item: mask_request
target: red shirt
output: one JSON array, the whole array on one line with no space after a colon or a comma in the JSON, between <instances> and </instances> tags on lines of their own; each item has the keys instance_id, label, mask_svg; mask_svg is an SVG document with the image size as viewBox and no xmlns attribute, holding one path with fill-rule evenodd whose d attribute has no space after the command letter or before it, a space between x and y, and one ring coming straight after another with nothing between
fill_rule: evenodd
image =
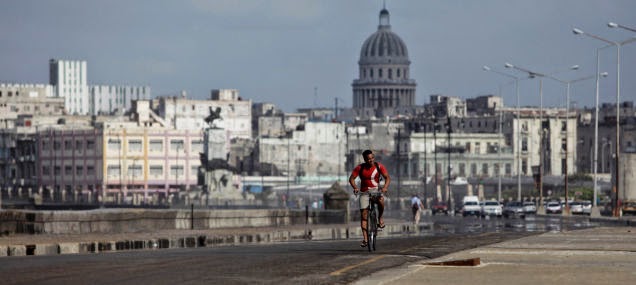
<instances>
[{"instance_id":1,"label":"red shirt","mask_svg":"<svg viewBox=\"0 0 636 285\"><path fill-rule=\"evenodd\" d=\"M370 166L365 163L359 165L355 167L351 174L354 177L360 177L361 183L361 187L360 192L367 192L371 188L379 187L380 177L380 173L388 175L388 173L386 169L381 163L377 162L378 167L377 168L375 164ZM378 168L380 172L378 174Z\"/></svg>"}]
</instances>

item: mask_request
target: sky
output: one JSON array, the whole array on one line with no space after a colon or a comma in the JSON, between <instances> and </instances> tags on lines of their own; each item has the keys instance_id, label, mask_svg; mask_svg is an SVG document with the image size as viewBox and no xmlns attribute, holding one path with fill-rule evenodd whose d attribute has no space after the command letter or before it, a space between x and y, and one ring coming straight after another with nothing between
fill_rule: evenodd
<instances>
[{"instance_id":1,"label":"sky","mask_svg":"<svg viewBox=\"0 0 636 285\"><path fill-rule=\"evenodd\" d=\"M48 62L50 58L88 61L88 85L145 85L151 87L153 97L186 93L189 98L208 99L212 89L238 89L242 98L258 102L274 103L286 112L293 112L298 108L333 107L337 97L341 107L351 107L352 81L357 78L359 53L364 40L377 30L383 0L147 0L114 0L106 1L84 0L0 0L0 83L48 83ZM539 106L543 97L543 107L565 107L566 85L550 79L544 79L541 97L538 78L525 80L527 74L503 67L506 62L538 73L551 74L564 82L595 75L596 69L596 49L607 44L592 38L571 33L573 28L617 42L634 38L636 33L606 27L609 21L636 29L636 0L386 0L392 31L401 37L408 47L411 78L417 81L416 104L428 103L431 94L469 98L489 94L501 94L507 107L517 105L514 86L507 77L482 70L483 66L520 77L520 106ZM621 47L621 101L636 101L636 42ZM600 81L600 102L616 103L616 47L610 47L600 51L600 71L610 75ZM572 107L594 106L595 80L572 83L571 94ZM581 66L578 71L566 71L572 64Z\"/></svg>"}]
</instances>

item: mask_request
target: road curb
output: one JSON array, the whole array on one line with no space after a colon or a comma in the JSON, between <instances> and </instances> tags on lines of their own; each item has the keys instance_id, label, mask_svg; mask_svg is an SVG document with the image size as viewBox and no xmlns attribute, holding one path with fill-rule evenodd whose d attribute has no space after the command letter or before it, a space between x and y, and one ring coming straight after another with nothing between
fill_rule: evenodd
<instances>
[{"instance_id":1,"label":"road curb","mask_svg":"<svg viewBox=\"0 0 636 285\"><path fill-rule=\"evenodd\" d=\"M35 255L39 256L65 254L91 254L120 251L153 250L175 248L194 248L224 246L232 246L246 244L254 244L293 241L298 240L335 240L360 239L362 235L359 225L350 224L330 227L320 226L308 227L300 229L275 229L264 232L255 227L254 232L237 234L227 233L213 233L207 234L203 233L163 234L159 233L155 235L143 233L144 237L132 235L128 238L115 238L105 235L90 241L69 241L54 243L50 242L6 245L0 245L0 257L22 256ZM412 232L413 228L411 223L388 224L384 230L385 234L395 234Z\"/></svg>"}]
</instances>

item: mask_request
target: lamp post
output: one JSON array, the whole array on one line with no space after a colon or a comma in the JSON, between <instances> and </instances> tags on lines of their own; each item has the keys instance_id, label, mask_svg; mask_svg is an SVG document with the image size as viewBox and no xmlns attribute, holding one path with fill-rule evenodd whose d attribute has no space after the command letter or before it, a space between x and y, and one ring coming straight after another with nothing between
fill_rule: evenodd
<instances>
[{"instance_id":1,"label":"lamp post","mask_svg":"<svg viewBox=\"0 0 636 285\"><path fill-rule=\"evenodd\" d=\"M452 205L452 199L451 182L451 172L452 168L451 163L451 135L452 129L450 116L451 115L447 114L447 130L446 128L447 134L447 156L448 160L447 173L447 202L448 208L454 209Z\"/></svg>"},{"instance_id":2,"label":"lamp post","mask_svg":"<svg viewBox=\"0 0 636 285\"><path fill-rule=\"evenodd\" d=\"M588 80L593 78L597 78L597 85L599 75L596 75L588 76L568 81L562 80L550 75L546 75L546 77L554 80L561 83L566 84L566 100L565 133L566 131L565 140L565 170L564 176L565 194L566 206L563 212L564 215L569 215L568 194L568 159L569 145L568 147L569 139L568 135L569 133L569 117L570 110L569 106L570 100L570 90L571 84L582 81ZM593 207L596 207L596 186L595 184L594 193L594 198ZM609 74L606 72L602 72L600 76L606 77ZM600 214L597 210L597 214L601 215Z\"/></svg>"},{"instance_id":3,"label":"lamp post","mask_svg":"<svg viewBox=\"0 0 636 285\"><path fill-rule=\"evenodd\" d=\"M636 38L633 38L619 42L612 41L595 35L587 33L575 27L572 32L576 35L584 35L597 40L616 46L617 50L616 67L616 126L615 147L616 151L615 170L614 188L615 196L613 210L613 216L620 216L620 211L618 207L619 179L619 168L620 140L620 54L621 46L636 41ZM619 27L624 29L631 30L630 28L609 22L608 27Z\"/></svg>"},{"instance_id":4,"label":"lamp post","mask_svg":"<svg viewBox=\"0 0 636 285\"><path fill-rule=\"evenodd\" d=\"M539 154L540 158L539 167L539 194L540 196L539 201L538 212L544 215L543 198L543 185L544 163L544 138L545 140L544 133L545 131L543 119L543 77L547 77L548 75L532 71L522 67L516 66L510 63L505 63L505 67L514 69L528 74L529 78L534 78L539 77L540 88L539 92L540 100L540 145L541 149ZM580 67L578 65L574 65L569 68L569 70L576 70ZM552 74L559 73L556 72ZM567 203L566 206L567 209Z\"/></svg>"},{"instance_id":5,"label":"lamp post","mask_svg":"<svg viewBox=\"0 0 636 285\"><path fill-rule=\"evenodd\" d=\"M520 156L521 150L520 145L521 141L520 136L520 127L521 129L520 122L521 118L520 117L520 111L519 88L519 77L502 72L494 70L487 66L483 66L483 70L491 72L514 79L516 96L516 112L517 120L518 124L516 129L517 131L516 139L511 140L516 142L516 147L512 150L516 150L517 154L517 201L521 201L521 163Z\"/></svg>"},{"instance_id":6,"label":"lamp post","mask_svg":"<svg viewBox=\"0 0 636 285\"><path fill-rule=\"evenodd\" d=\"M433 114L433 139L434 137L433 144L434 148L433 149L434 159L434 163L435 183L435 194L437 198L439 185L438 181L438 177L437 158L437 145L436 134L438 126L438 121L437 117ZM443 197L438 197L441 198ZM439 199L442 200L444 199Z\"/></svg>"}]
</instances>

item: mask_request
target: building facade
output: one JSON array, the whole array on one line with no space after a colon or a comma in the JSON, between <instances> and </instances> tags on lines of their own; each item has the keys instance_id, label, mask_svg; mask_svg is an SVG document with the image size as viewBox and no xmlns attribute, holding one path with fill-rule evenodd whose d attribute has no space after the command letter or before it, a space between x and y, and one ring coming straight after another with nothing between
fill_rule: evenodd
<instances>
[{"instance_id":1,"label":"building facade","mask_svg":"<svg viewBox=\"0 0 636 285\"><path fill-rule=\"evenodd\" d=\"M388 10L384 9L380 11L378 30L367 38L361 47L358 72L358 79L353 80L353 106L352 111L356 112L355 116L361 118L390 116L396 114L396 108L415 106L416 82L410 78L410 62L406 45L400 37L391 30L390 19Z\"/></svg>"},{"instance_id":2,"label":"building facade","mask_svg":"<svg viewBox=\"0 0 636 285\"><path fill-rule=\"evenodd\" d=\"M85 115L89 113L90 109L89 104L89 93L87 79L87 61L51 59L49 62L50 78L49 84L53 86L56 97L64 98L65 111L69 114Z\"/></svg>"}]
</instances>

